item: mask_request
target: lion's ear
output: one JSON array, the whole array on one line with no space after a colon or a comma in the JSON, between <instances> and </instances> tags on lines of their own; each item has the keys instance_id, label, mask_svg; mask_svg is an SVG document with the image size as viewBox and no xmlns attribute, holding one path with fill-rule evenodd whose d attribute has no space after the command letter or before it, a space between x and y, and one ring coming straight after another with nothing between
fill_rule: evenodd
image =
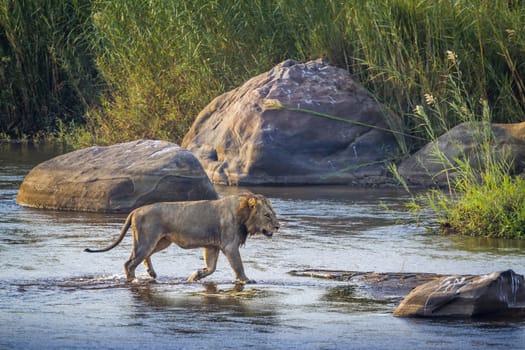
<instances>
[{"instance_id":1,"label":"lion's ear","mask_svg":"<svg viewBox=\"0 0 525 350\"><path fill-rule=\"evenodd\" d=\"M248 200L248 204L249 208L254 208L256 205L256 199L254 197L250 197Z\"/></svg>"}]
</instances>

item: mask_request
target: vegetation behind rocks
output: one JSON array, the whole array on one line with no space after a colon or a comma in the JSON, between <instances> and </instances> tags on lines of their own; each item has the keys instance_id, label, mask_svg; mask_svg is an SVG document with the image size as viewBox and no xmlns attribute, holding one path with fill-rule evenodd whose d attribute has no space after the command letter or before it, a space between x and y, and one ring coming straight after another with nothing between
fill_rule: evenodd
<instances>
[{"instance_id":1,"label":"vegetation behind rocks","mask_svg":"<svg viewBox=\"0 0 525 350\"><path fill-rule=\"evenodd\" d=\"M428 135L413 114L416 105L425 105L425 93L444 100L449 98L446 77L451 71L450 54L462 60L462 80L471 101L486 100L492 108L495 121L506 122L522 121L525 113L524 63L525 59L525 5L519 1L431 1L400 0L380 1L251 0L236 2L221 0L171 1L153 0L107 1L97 0L35 1L0 0L0 111L1 115L0 132L9 137L35 136L41 132L69 136L69 142L106 144L144 137L169 139L178 143L197 114L211 99L289 57L300 61L324 57L334 64L347 69L366 86L408 132L428 140ZM438 119L429 120L434 133L440 134L460 121L455 113L445 113ZM418 147L423 141L411 142L409 146Z\"/></svg>"}]
</instances>

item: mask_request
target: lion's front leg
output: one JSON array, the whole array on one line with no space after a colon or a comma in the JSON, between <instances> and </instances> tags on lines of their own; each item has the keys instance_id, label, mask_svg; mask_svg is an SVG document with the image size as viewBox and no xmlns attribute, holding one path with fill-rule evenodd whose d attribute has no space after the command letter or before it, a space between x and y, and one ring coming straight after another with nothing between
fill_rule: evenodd
<instances>
[{"instance_id":1,"label":"lion's front leg","mask_svg":"<svg viewBox=\"0 0 525 350\"><path fill-rule=\"evenodd\" d=\"M237 248L225 249L223 251L229 262L235 274L236 281L243 284L252 283L257 283L253 280L250 280L245 274L243 265L242 261L238 247Z\"/></svg>"},{"instance_id":2,"label":"lion's front leg","mask_svg":"<svg viewBox=\"0 0 525 350\"><path fill-rule=\"evenodd\" d=\"M203 249L203 253L205 264L205 268L195 271L188 279L189 282L193 282L199 280L212 274L216 270L217 262L220 250L216 247L208 247Z\"/></svg>"}]
</instances>

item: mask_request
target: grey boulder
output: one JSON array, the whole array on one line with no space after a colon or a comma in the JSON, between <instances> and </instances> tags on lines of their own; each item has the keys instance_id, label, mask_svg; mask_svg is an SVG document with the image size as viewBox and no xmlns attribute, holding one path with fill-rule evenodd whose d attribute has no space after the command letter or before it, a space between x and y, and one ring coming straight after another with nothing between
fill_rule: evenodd
<instances>
[{"instance_id":1,"label":"grey boulder","mask_svg":"<svg viewBox=\"0 0 525 350\"><path fill-rule=\"evenodd\" d=\"M379 104L354 80L346 70L334 67L321 60L300 63L292 60L286 60L269 71L249 80L241 86L216 98L202 110L182 142L182 146L193 152L201 161L212 182L226 185L293 184L340 184L373 185L383 184L389 180L387 165L399 152L398 142L386 115Z\"/></svg>"},{"instance_id":2,"label":"grey boulder","mask_svg":"<svg viewBox=\"0 0 525 350\"><path fill-rule=\"evenodd\" d=\"M458 175L455 169L459 161L468 162L472 169L479 170L483 169L486 160L485 152L481 147L489 145L490 151L494 160L512 162L510 170L512 174L518 174L523 172L525 168L525 122L509 124L491 124L487 126L473 122L463 123L453 128L400 163L398 167L398 172L408 185L426 187L430 186L445 187Z\"/></svg>"},{"instance_id":3,"label":"grey boulder","mask_svg":"<svg viewBox=\"0 0 525 350\"><path fill-rule=\"evenodd\" d=\"M198 159L190 152L171 142L150 140L139 140L133 142L123 143L105 147L91 147L64 154L37 165L25 178L18 192L17 203L24 206L50 209L99 212L127 212L140 206L159 201L177 201L211 199L219 198L205 173Z\"/></svg>"}]
</instances>

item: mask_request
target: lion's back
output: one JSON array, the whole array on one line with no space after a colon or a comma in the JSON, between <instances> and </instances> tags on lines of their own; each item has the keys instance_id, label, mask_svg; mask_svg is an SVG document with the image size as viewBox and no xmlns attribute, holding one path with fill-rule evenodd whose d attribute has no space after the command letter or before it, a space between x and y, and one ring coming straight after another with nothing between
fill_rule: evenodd
<instances>
[{"instance_id":1,"label":"lion's back","mask_svg":"<svg viewBox=\"0 0 525 350\"><path fill-rule=\"evenodd\" d=\"M161 202L153 204L140 208L136 211L136 215L142 226L146 226L148 230L152 230L164 233L174 233L207 239L207 236L216 236L226 229L227 227L229 231L237 226L235 215L237 203L228 197L217 200L191 201L185 202Z\"/></svg>"}]
</instances>

